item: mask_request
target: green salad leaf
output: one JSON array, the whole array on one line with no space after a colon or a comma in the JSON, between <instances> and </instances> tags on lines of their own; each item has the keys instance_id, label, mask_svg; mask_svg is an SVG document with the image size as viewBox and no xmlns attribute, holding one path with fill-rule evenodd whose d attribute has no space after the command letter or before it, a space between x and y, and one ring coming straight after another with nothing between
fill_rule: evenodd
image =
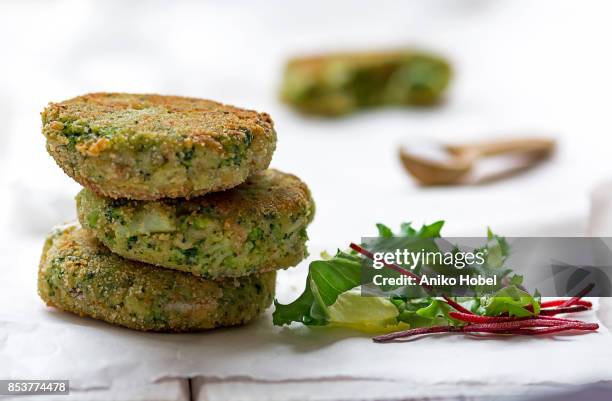
<instances>
[{"instance_id":1,"label":"green salad leaf","mask_svg":"<svg viewBox=\"0 0 612 401\"><path fill-rule=\"evenodd\" d=\"M453 319L449 317L448 313L452 310L446 303L434 298L426 298L413 300L396 297L393 302L400 312L398 320L407 324L411 327L426 327L451 323Z\"/></svg>"},{"instance_id":2,"label":"green salad leaf","mask_svg":"<svg viewBox=\"0 0 612 401\"><path fill-rule=\"evenodd\" d=\"M329 320L329 306L335 303L339 295L360 285L361 273L360 258L356 255L339 251L332 258L325 260L318 260L311 263L305 289L298 299L290 304L284 306L275 300L275 309L272 322L276 325L283 325L298 322L310 325L326 325Z\"/></svg>"},{"instance_id":3,"label":"green salad leaf","mask_svg":"<svg viewBox=\"0 0 612 401\"><path fill-rule=\"evenodd\" d=\"M322 254L323 259L311 262L304 291L296 300L288 304L282 304L275 300L274 325L286 325L296 322L311 326L325 326L346 327L367 332L385 332L417 327L428 327L438 325L462 325L466 323L454 319L449 315L454 309L441 298L428 296L417 298L397 294L386 296L363 296L360 290L362 269L360 256L353 251L345 252L338 250L334 256ZM511 271L503 266L511 248L505 239L496 235L488 228L487 243L482 249L486 255L486 265L476 268L477 273L486 276L496 275L506 280L506 285L489 296L455 298L464 308L481 315L494 316L506 314L513 316L525 317L539 314L540 306L538 295L533 296L521 289L522 277L510 275ZM416 230L410 223L402 223L399 234L394 234L390 228L382 224L377 225L380 240L391 239L393 244L401 244L406 247L417 246L423 248L435 247L435 242L429 239L439 238L444 222L439 221Z\"/></svg>"},{"instance_id":4,"label":"green salad leaf","mask_svg":"<svg viewBox=\"0 0 612 401\"><path fill-rule=\"evenodd\" d=\"M336 302L338 296L360 285L361 281L361 260L358 255L338 250L333 257L311 262L304 292L292 303L284 305L275 300L275 310L273 314L273 324L278 325L285 325L295 322L311 325L327 325L330 320L329 307ZM417 232L408 222L402 225L402 237L409 238L431 238L439 235L443 222L439 221L430 225L424 225ZM391 229L382 224L377 224L380 237L393 236Z\"/></svg>"},{"instance_id":5,"label":"green salad leaf","mask_svg":"<svg viewBox=\"0 0 612 401\"><path fill-rule=\"evenodd\" d=\"M484 298L481 303L484 308L485 315L492 316L501 315L507 312L510 316L523 317L527 317L539 314L540 306L539 301L524 290L520 289L515 285L510 285L499 290L492 296ZM533 312L525 307L530 304Z\"/></svg>"},{"instance_id":6,"label":"green salad leaf","mask_svg":"<svg viewBox=\"0 0 612 401\"><path fill-rule=\"evenodd\" d=\"M328 322L330 326L351 328L366 332L378 333L388 331L395 331L411 327L397 319L399 316L399 311L393 303L387 298L381 297L362 296L361 292L358 288L354 288L339 295L336 300L328 309Z\"/></svg>"}]
</instances>

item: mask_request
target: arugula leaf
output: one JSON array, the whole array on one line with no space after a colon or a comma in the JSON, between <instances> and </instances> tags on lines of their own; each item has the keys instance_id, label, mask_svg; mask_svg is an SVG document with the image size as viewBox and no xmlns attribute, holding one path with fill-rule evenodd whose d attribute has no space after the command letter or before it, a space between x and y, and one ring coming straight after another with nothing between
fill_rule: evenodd
<instances>
[{"instance_id":1,"label":"arugula leaf","mask_svg":"<svg viewBox=\"0 0 612 401\"><path fill-rule=\"evenodd\" d=\"M417 231L413 228L412 229L412 224L409 222L405 223L402 223L400 226L400 232L405 235L405 236L410 237L416 236Z\"/></svg>"},{"instance_id":2,"label":"arugula leaf","mask_svg":"<svg viewBox=\"0 0 612 401\"><path fill-rule=\"evenodd\" d=\"M438 317L447 317L450 310L449 305L445 302L440 301L435 298L427 307L419 309L416 312L419 316L431 319L434 319Z\"/></svg>"},{"instance_id":3,"label":"arugula leaf","mask_svg":"<svg viewBox=\"0 0 612 401\"><path fill-rule=\"evenodd\" d=\"M539 314L540 306L538 300L525 291L514 285L509 285L496 292L493 296L484 298L481 305L484 306L484 314L491 316L495 316L507 313L511 316L524 317L534 316ZM533 312L526 308L527 305L531 305Z\"/></svg>"},{"instance_id":4,"label":"arugula leaf","mask_svg":"<svg viewBox=\"0 0 612 401\"><path fill-rule=\"evenodd\" d=\"M326 325L329 316L328 307L334 303L339 295L361 284L361 264L358 256L339 251L329 260L317 260L310 264L306 287L303 293L292 303L284 305L275 300L275 310L273 314L273 324L278 325L289 324L294 321L310 325Z\"/></svg>"},{"instance_id":5,"label":"arugula leaf","mask_svg":"<svg viewBox=\"0 0 612 401\"><path fill-rule=\"evenodd\" d=\"M497 235L493 233L490 227L487 227L487 237L489 241L494 240L498 243L501 249L502 254L505 256L509 255L509 253L510 247L505 238Z\"/></svg>"},{"instance_id":6,"label":"arugula leaf","mask_svg":"<svg viewBox=\"0 0 612 401\"><path fill-rule=\"evenodd\" d=\"M415 235L422 238L436 238L440 237L440 233L442 228L444 224L444 221L438 221L428 225L423 225L421 229Z\"/></svg>"},{"instance_id":7,"label":"arugula leaf","mask_svg":"<svg viewBox=\"0 0 612 401\"><path fill-rule=\"evenodd\" d=\"M398 320L407 324L411 327L427 327L437 325L442 325L451 324L455 321L447 315L452 309L444 302L433 298L411 299L397 297L391 300L400 312Z\"/></svg>"},{"instance_id":8,"label":"arugula leaf","mask_svg":"<svg viewBox=\"0 0 612 401\"><path fill-rule=\"evenodd\" d=\"M381 223L377 223L376 226L378 230L379 234L379 236L385 238L389 238L393 237L393 233L391 229L385 225Z\"/></svg>"},{"instance_id":9,"label":"arugula leaf","mask_svg":"<svg viewBox=\"0 0 612 401\"><path fill-rule=\"evenodd\" d=\"M413 237L428 238L436 238L440 237L440 232L444 224L444 220L440 220L433 223L429 225L422 225L421 229L417 231L412 227L412 223L409 222L400 224L400 233L404 236L409 238Z\"/></svg>"},{"instance_id":10,"label":"arugula leaf","mask_svg":"<svg viewBox=\"0 0 612 401\"><path fill-rule=\"evenodd\" d=\"M292 322L300 322L307 325L325 324L325 322L315 322L310 316L310 310L314 301L314 297L309 287L310 279L310 275L307 279L307 283L306 288L302 294L294 301L288 305L282 305L276 300L274 301L275 309L273 316L273 325L282 325L289 324Z\"/></svg>"}]
</instances>

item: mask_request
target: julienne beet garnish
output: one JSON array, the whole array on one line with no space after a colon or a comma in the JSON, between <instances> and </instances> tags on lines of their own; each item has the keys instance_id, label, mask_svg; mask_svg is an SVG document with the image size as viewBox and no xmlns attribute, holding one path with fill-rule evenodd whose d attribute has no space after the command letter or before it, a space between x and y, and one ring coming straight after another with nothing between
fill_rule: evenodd
<instances>
[{"instance_id":1,"label":"julienne beet garnish","mask_svg":"<svg viewBox=\"0 0 612 401\"><path fill-rule=\"evenodd\" d=\"M520 317L498 316L488 316L471 314L467 314L459 312L450 312L449 316L457 320L460 320L469 323L498 323L505 322L520 321L534 319L533 317ZM547 316L543 316L539 315L538 319L568 323L584 323L578 320L562 318Z\"/></svg>"},{"instance_id":2,"label":"julienne beet garnish","mask_svg":"<svg viewBox=\"0 0 612 401\"><path fill-rule=\"evenodd\" d=\"M442 297L447 304L456 311L448 313L449 317L464 325L451 325L424 327L415 328L374 337L373 341L382 343L422 335L438 333L481 333L501 335L546 335L564 332L573 332L578 333L588 331L595 331L600 327L595 323L583 322L579 320L556 317L554 315L579 312L588 310L592 308L592 303L581 299L594 288L594 284L590 284L575 296L567 300L553 300L540 303L540 314L527 317L497 316L478 315L467 309L447 296ZM417 279L421 279L418 275L395 264L382 261L385 266L399 273ZM374 259L372 253L358 245L351 243L350 248L370 259ZM430 295L433 289L428 286L422 286ZM533 312L533 306L525 305L524 308Z\"/></svg>"},{"instance_id":3,"label":"julienne beet garnish","mask_svg":"<svg viewBox=\"0 0 612 401\"><path fill-rule=\"evenodd\" d=\"M582 306L572 306L570 307L560 307L552 309L544 309L540 311L540 314L543 315L547 316L551 316L564 313L573 313L585 311L590 309L590 307Z\"/></svg>"},{"instance_id":4,"label":"julienne beet garnish","mask_svg":"<svg viewBox=\"0 0 612 401\"><path fill-rule=\"evenodd\" d=\"M552 300L550 301L545 301L541 303L541 308L545 308L559 306L563 305L568 301L566 300ZM590 308L592 307L592 303L588 301L582 300L578 300L573 303L573 304L583 306Z\"/></svg>"},{"instance_id":5,"label":"julienne beet garnish","mask_svg":"<svg viewBox=\"0 0 612 401\"><path fill-rule=\"evenodd\" d=\"M522 321L498 323L480 324L470 324L463 326L437 326L418 328L388 334L374 337L373 340L380 343L389 342L397 339L411 337L419 335L438 333L481 333L511 335L541 335L571 331L594 331L598 329L598 324L594 323L563 323L542 325L538 326L538 322L534 322L535 319L526 319ZM510 325L507 323L514 323Z\"/></svg>"}]
</instances>

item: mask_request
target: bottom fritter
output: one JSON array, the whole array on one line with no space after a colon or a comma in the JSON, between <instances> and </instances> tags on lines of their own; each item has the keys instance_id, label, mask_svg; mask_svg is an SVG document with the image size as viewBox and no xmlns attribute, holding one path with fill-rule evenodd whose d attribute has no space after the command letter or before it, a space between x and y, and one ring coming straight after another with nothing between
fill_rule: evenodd
<instances>
[{"instance_id":1,"label":"bottom fritter","mask_svg":"<svg viewBox=\"0 0 612 401\"><path fill-rule=\"evenodd\" d=\"M134 329L148 331L194 331L243 324L253 319L270 305L274 296L275 280L275 271L235 278L216 280L203 279L194 275L152 266L126 259L114 254L86 231L77 226L68 226L52 233L46 241L41 258L38 281L39 294L48 305L66 311Z\"/></svg>"}]
</instances>

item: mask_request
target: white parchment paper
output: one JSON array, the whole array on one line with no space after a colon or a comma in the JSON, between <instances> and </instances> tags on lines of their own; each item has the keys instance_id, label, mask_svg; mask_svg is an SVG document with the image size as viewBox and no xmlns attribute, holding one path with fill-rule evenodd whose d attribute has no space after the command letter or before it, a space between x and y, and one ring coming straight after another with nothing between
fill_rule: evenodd
<instances>
[{"instance_id":1,"label":"white parchment paper","mask_svg":"<svg viewBox=\"0 0 612 401\"><path fill-rule=\"evenodd\" d=\"M612 336L604 324L597 333L575 336L559 336L552 338L500 338L454 335L437 335L403 343L374 344L368 336L342 329L310 329L298 325L282 328L272 327L270 311L253 323L244 327L218 330L195 334L166 334L142 333L63 313L46 307L37 299L34 279L37 253L18 253L15 262L23 266L23 282L15 281L13 286L5 286L0 295L0 305L14 305L14 310L0 310L0 378L68 378L75 389L117 387L155 382L163 379L183 377L201 377L221 380L243 378L274 382L291 380L336 379L363 379L381 381L399 381L421 386L449 384L481 384L490 383L512 385L558 383L573 384L612 379ZM279 298L291 299L303 284L303 272L295 270L281 274L279 281ZM610 322L609 305L604 302L597 304L595 310L576 315L585 321ZM2 280L7 280L7 271L3 271Z\"/></svg>"}]
</instances>

